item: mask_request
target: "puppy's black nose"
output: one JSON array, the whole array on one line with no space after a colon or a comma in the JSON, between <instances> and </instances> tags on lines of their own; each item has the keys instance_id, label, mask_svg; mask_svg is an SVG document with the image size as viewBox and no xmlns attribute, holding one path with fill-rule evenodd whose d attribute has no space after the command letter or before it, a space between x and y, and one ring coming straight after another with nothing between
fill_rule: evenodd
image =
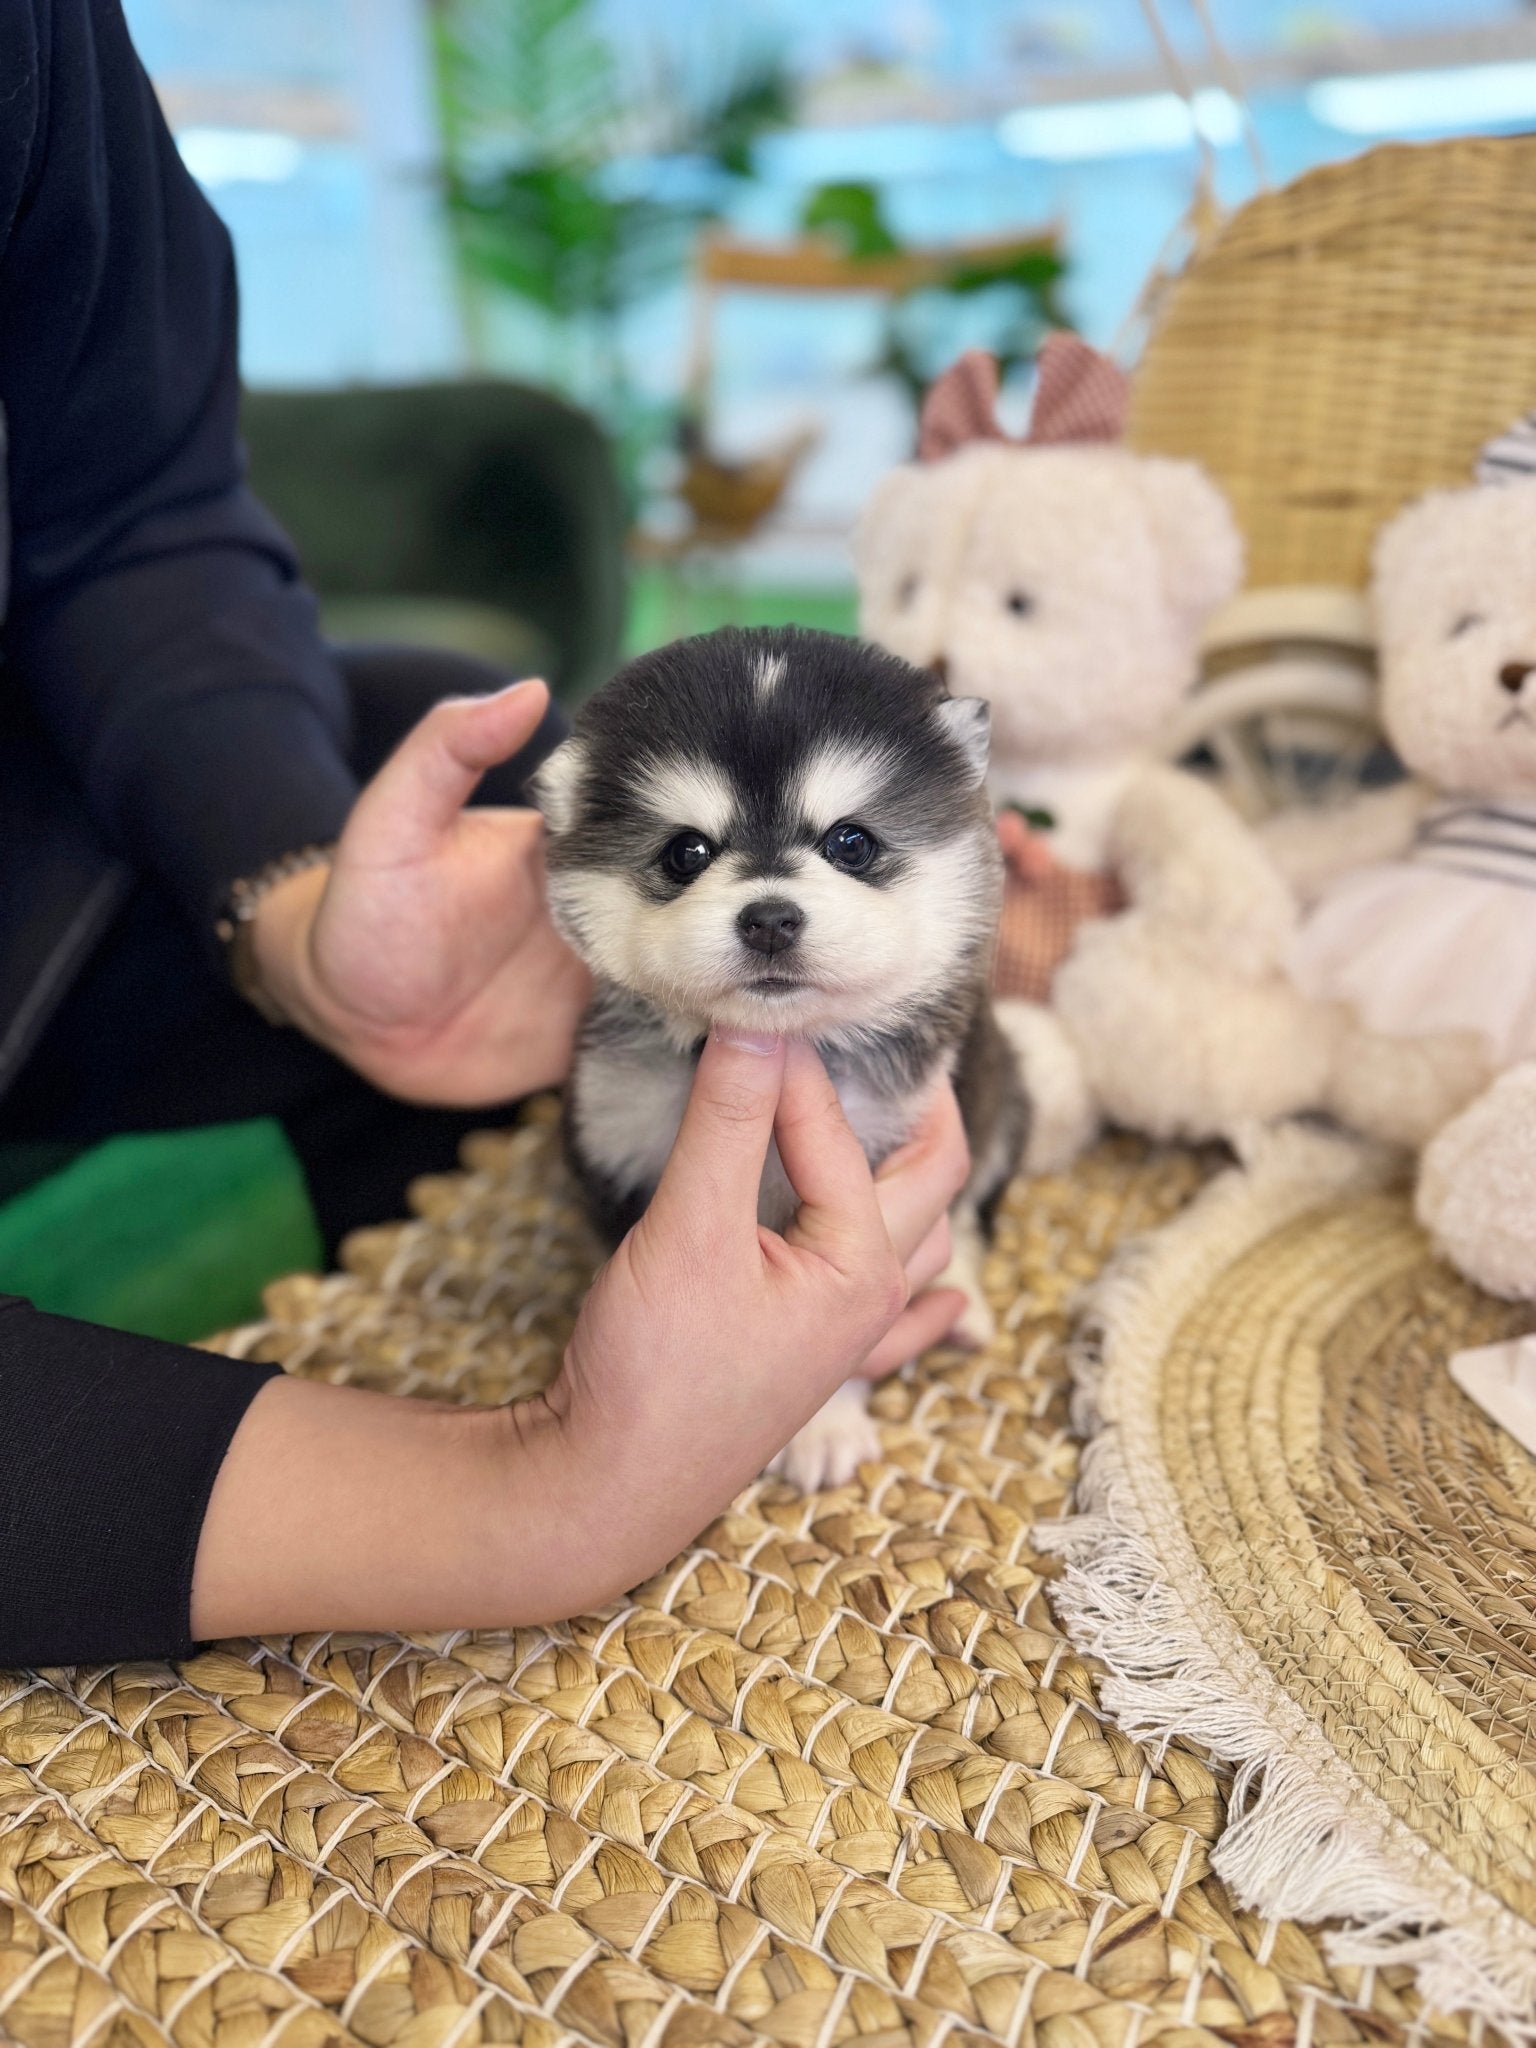
<instances>
[{"instance_id":1,"label":"puppy's black nose","mask_svg":"<svg viewBox=\"0 0 1536 2048\"><path fill-rule=\"evenodd\" d=\"M761 899L744 907L738 915L737 924L743 942L751 950L770 956L783 952L794 945L804 922L804 916L799 906L788 899Z\"/></svg>"},{"instance_id":2,"label":"puppy's black nose","mask_svg":"<svg viewBox=\"0 0 1536 2048\"><path fill-rule=\"evenodd\" d=\"M1499 681L1502 687L1513 695L1518 695L1522 690L1527 679L1536 669L1536 664L1520 662L1512 662L1504 665L1499 671Z\"/></svg>"}]
</instances>

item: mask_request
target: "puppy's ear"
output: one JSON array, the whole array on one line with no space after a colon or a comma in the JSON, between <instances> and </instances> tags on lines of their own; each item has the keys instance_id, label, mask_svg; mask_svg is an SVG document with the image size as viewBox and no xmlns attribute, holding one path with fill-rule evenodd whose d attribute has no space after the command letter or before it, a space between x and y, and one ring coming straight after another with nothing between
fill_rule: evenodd
<instances>
[{"instance_id":1,"label":"puppy's ear","mask_svg":"<svg viewBox=\"0 0 1536 2048\"><path fill-rule=\"evenodd\" d=\"M530 790L552 833L560 834L570 830L574 822L581 780L585 764L585 749L579 740L566 740L547 757L531 779Z\"/></svg>"},{"instance_id":2,"label":"puppy's ear","mask_svg":"<svg viewBox=\"0 0 1536 2048\"><path fill-rule=\"evenodd\" d=\"M962 754L968 766L972 782L978 785L984 780L988 764L990 737L990 706L980 698L958 698L944 697L937 705L935 714L946 737Z\"/></svg>"}]
</instances>

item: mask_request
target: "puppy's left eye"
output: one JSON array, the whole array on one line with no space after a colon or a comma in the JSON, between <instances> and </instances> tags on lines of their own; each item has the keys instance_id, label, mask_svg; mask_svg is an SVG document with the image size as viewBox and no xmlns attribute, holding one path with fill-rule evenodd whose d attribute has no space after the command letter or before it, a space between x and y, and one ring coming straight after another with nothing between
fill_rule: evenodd
<instances>
[{"instance_id":1,"label":"puppy's left eye","mask_svg":"<svg viewBox=\"0 0 1536 2048\"><path fill-rule=\"evenodd\" d=\"M897 588L896 595L897 604L903 608L909 605L917 592L919 580L915 574L908 574L902 579Z\"/></svg>"},{"instance_id":2,"label":"puppy's left eye","mask_svg":"<svg viewBox=\"0 0 1536 2048\"><path fill-rule=\"evenodd\" d=\"M1006 607L1013 615L1021 617L1029 615L1034 609L1034 601L1028 593L1018 588L1008 594L1006 601Z\"/></svg>"},{"instance_id":3,"label":"puppy's left eye","mask_svg":"<svg viewBox=\"0 0 1536 2048\"><path fill-rule=\"evenodd\" d=\"M834 827L824 840L821 849L824 858L840 871L852 874L864 871L871 865L878 852L878 845L873 836L855 824L844 822Z\"/></svg>"}]
</instances>

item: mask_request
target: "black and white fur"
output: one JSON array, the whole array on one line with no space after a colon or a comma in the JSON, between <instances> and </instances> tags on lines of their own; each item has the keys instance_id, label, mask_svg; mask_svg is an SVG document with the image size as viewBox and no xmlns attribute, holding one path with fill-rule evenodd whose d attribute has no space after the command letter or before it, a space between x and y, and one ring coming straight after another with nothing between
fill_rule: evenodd
<instances>
[{"instance_id":1,"label":"black and white fur","mask_svg":"<svg viewBox=\"0 0 1536 2048\"><path fill-rule=\"evenodd\" d=\"M536 786L549 829L549 892L555 920L597 979L566 1100L567 1149L597 1223L614 1243L646 1208L676 1135L700 1047L711 1025L813 1038L872 1164L906 1140L939 1075L953 1076L972 1148L973 1174L951 1217L956 1257L947 1279L969 1295L964 1333L978 1342L992 1323L978 1282L985 1220L1021 1157L1029 1118L1014 1056L993 1018L985 982L1001 892L1001 867L986 783L988 712L982 701L949 698L934 676L869 645L806 629L729 629L666 646L631 663L581 709L572 736L541 769ZM843 1481L879 1447L860 1380L840 1390L773 1466L807 1489ZM774 1152L765 1171L759 1218L776 1229L788 1222L795 1200Z\"/></svg>"}]
</instances>

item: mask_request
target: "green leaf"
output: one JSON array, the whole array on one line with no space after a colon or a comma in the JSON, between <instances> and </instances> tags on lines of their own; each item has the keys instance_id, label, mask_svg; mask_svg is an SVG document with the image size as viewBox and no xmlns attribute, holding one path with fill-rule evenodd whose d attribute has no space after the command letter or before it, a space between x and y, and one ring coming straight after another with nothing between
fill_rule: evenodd
<instances>
[{"instance_id":1,"label":"green leaf","mask_svg":"<svg viewBox=\"0 0 1536 2048\"><path fill-rule=\"evenodd\" d=\"M866 183L847 181L824 184L809 194L802 208L799 225L808 232L828 234L849 258L865 259L898 253L901 245L884 218L883 203L878 188Z\"/></svg>"}]
</instances>

